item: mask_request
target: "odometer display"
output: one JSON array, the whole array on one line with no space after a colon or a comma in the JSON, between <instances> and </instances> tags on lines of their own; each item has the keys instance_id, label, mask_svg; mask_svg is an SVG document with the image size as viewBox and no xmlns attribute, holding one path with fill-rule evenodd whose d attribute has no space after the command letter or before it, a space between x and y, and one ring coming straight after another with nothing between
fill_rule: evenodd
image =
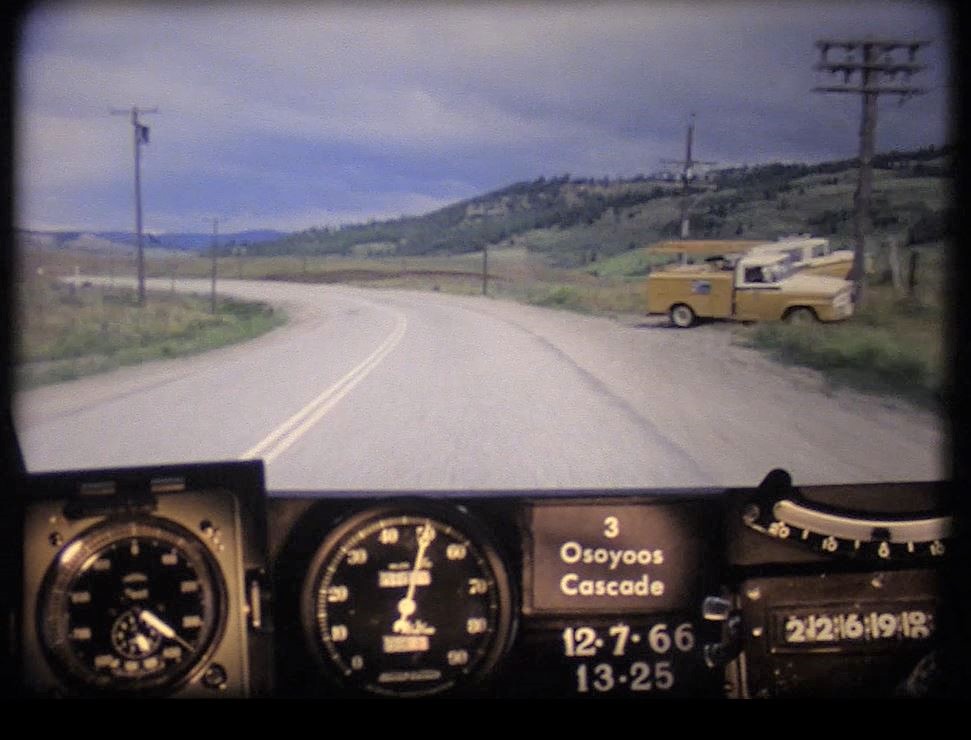
<instances>
[{"instance_id":1,"label":"odometer display","mask_svg":"<svg viewBox=\"0 0 971 740\"><path fill-rule=\"evenodd\" d=\"M773 629L773 649L777 651L820 650L857 650L869 647L880 649L887 645L928 640L933 636L935 621L934 605L930 602L910 604L903 602L807 607L791 609L775 608L771 614Z\"/></svg>"},{"instance_id":2,"label":"odometer display","mask_svg":"<svg viewBox=\"0 0 971 740\"><path fill-rule=\"evenodd\" d=\"M309 643L327 670L348 686L380 694L417 696L438 693L469 682L494 666L508 639L512 616L509 581L496 551L481 535L469 536L470 524L438 511L427 515L410 510L368 511L349 520L323 543L312 563L303 592L302 607L304 624Z\"/></svg>"}]
</instances>

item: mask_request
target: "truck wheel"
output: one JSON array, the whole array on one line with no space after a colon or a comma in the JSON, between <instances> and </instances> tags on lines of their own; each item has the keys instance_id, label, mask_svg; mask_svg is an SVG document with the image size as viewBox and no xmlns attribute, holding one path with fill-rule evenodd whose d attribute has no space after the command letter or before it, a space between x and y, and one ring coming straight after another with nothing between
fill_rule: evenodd
<instances>
[{"instance_id":1,"label":"truck wheel","mask_svg":"<svg viewBox=\"0 0 971 740\"><path fill-rule=\"evenodd\" d=\"M677 304L670 309L670 319L673 325L679 328L689 328L695 321L695 315L693 310L688 306L684 304Z\"/></svg>"},{"instance_id":2,"label":"truck wheel","mask_svg":"<svg viewBox=\"0 0 971 740\"><path fill-rule=\"evenodd\" d=\"M787 323L795 325L807 325L816 323L817 318L812 309L805 307L798 307L789 310L783 318Z\"/></svg>"}]
</instances>

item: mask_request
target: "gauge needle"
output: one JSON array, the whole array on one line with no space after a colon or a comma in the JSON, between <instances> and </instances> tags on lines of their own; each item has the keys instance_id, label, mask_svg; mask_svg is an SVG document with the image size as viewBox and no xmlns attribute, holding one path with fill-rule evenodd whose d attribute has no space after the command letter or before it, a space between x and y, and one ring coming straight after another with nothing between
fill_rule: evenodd
<instances>
[{"instance_id":1,"label":"gauge needle","mask_svg":"<svg viewBox=\"0 0 971 740\"><path fill-rule=\"evenodd\" d=\"M410 575L408 590L404 598L399 601L397 606L400 616L393 626L395 632L407 632L411 626L407 618L416 612L417 605L414 600L414 594L416 586L416 574L420 570L425 551L435 537L435 531L427 521L418 538L418 549L413 568Z\"/></svg>"},{"instance_id":2,"label":"gauge needle","mask_svg":"<svg viewBox=\"0 0 971 740\"><path fill-rule=\"evenodd\" d=\"M148 610L141 610L139 613L139 619L147 625L160 633L164 637L176 641L187 650L192 651L193 647L176 633L175 630L161 619Z\"/></svg>"}]
</instances>

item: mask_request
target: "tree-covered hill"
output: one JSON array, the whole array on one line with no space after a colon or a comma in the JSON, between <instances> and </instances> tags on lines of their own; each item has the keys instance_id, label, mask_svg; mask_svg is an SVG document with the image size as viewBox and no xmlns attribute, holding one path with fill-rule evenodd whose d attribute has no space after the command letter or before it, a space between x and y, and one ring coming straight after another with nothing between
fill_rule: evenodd
<instances>
[{"instance_id":1,"label":"tree-covered hill","mask_svg":"<svg viewBox=\"0 0 971 740\"><path fill-rule=\"evenodd\" d=\"M564 176L521 182L423 215L333 228L315 228L251 247L255 254L322 254L402 256L469 253L490 245L519 245L548 256L552 264L575 265L608 257L679 234L681 189L677 182L641 176L630 179L586 179ZM843 241L851 238L857 170L856 159L813 164L771 164L718 170L691 184L690 226L692 237L773 239L787 233L810 233ZM946 237L952 180L952 148L927 147L918 151L881 153L875 159L873 216L877 239L892 236L907 245Z\"/></svg>"}]
</instances>

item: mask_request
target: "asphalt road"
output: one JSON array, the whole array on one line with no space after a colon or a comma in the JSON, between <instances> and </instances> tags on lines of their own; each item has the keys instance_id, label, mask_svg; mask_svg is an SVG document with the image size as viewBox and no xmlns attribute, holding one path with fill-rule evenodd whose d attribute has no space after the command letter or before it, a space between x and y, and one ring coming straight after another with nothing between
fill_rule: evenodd
<instances>
[{"instance_id":1,"label":"asphalt road","mask_svg":"<svg viewBox=\"0 0 971 740\"><path fill-rule=\"evenodd\" d=\"M797 484L932 479L947 475L942 424L933 414L849 391L832 392L814 372L777 365L754 351L733 345L724 325L672 330L662 321L616 321L480 297L276 283L224 281L221 290L282 305L292 318L288 325L249 342L193 357L152 363L16 394L17 426L29 470L45 470L249 458L265 459L270 489L338 490L738 486L756 484L774 466L789 469ZM183 281L179 289L207 290L207 282Z\"/></svg>"}]
</instances>

